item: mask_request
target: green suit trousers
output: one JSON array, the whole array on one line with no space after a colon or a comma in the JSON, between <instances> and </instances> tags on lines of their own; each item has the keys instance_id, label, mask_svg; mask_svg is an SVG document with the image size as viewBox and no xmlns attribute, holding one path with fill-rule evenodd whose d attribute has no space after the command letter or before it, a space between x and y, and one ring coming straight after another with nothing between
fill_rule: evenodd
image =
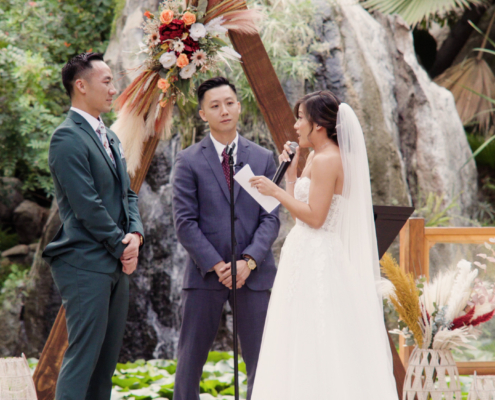
<instances>
[{"instance_id":1,"label":"green suit trousers","mask_svg":"<svg viewBox=\"0 0 495 400\"><path fill-rule=\"evenodd\" d=\"M111 396L112 380L122 343L128 310L129 298L129 282L128 277L119 267L114 273L101 273L74 267L57 258L52 264L52 273L55 283L61 294L63 303L66 313L69 346L65 354L56 389L55 400L109 400Z\"/></svg>"}]
</instances>

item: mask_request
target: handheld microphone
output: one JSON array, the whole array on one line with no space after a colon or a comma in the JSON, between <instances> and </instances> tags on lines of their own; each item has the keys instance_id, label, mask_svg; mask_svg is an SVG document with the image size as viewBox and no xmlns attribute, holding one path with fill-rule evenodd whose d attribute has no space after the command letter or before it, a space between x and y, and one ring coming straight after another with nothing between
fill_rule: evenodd
<instances>
[{"instance_id":1,"label":"handheld microphone","mask_svg":"<svg viewBox=\"0 0 495 400\"><path fill-rule=\"evenodd\" d=\"M279 185L283 177L291 162L295 155L298 144L295 142L291 142L289 146L293 154L289 154L290 161L285 161L280 164L272 180L276 185Z\"/></svg>"},{"instance_id":2,"label":"handheld microphone","mask_svg":"<svg viewBox=\"0 0 495 400\"><path fill-rule=\"evenodd\" d=\"M234 150L236 146L235 142L232 142L230 145L228 144L225 149L226 152L229 157L231 157L233 154Z\"/></svg>"}]
</instances>

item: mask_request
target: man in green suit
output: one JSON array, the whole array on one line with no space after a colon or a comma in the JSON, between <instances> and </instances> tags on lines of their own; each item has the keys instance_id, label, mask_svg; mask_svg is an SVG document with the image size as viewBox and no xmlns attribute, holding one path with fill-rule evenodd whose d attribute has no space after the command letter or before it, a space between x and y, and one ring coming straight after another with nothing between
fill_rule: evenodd
<instances>
[{"instance_id":1,"label":"man in green suit","mask_svg":"<svg viewBox=\"0 0 495 400\"><path fill-rule=\"evenodd\" d=\"M54 281L60 292L65 310L69 340L69 346L65 354L56 389L56 400L109 400L111 395L112 379L122 343L128 308L129 294L128 276L136 269L139 250L144 241L143 228L138 209L138 196L131 190L123 149L116 134L105 127L101 119L101 114L110 111L115 90L111 70L103 60L102 54L85 53L75 57L66 64L62 71L63 84L71 99L72 106L65 121L55 130L50 144L49 159L62 226L42 255L50 265Z\"/></svg>"}]
</instances>

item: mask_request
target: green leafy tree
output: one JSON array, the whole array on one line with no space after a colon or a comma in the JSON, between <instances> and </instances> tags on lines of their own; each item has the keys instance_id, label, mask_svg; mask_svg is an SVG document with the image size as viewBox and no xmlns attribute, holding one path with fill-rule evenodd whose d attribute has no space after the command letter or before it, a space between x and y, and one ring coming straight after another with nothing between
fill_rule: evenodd
<instances>
[{"instance_id":1,"label":"green leafy tree","mask_svg":"<svg viewBox=\"0 0 495 400\"><path fill-rule=\"evenodd\" d=\"M70 103L61 82L60 72L66 61L77 54L87 51L104 52L109 39L113 17L114 0L79 1L75 0L47 0L24 2L13 0L0 0L0 155L0 176L16 176L24 182L24 190L32 196L49 197L52 193L52 185L47 162L50 135L56 127L64 119Z\"/></svg>"}]
</instances>

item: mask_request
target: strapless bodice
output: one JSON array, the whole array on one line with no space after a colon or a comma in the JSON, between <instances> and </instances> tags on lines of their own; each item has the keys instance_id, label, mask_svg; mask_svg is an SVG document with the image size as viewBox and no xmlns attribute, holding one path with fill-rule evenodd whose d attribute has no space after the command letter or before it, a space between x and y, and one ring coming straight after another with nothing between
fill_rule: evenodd
<instances>
[{"instance_id":1,"label":"strapless bodice","mask_svg":"<svg viewBox=\"0 0 495 400\"><path fill-rule=\"evenodd\" d=\"M340 195L334 194L331 205L328 214L324 223L320 229L324 231L331 232L336 232L337 226L342 209L342 205L344 198ZM295 185L294 192L294 197L298 200L303 202L308 203L309 196L309 192L311 180L307 177L298 178L298 179ZM299 220L296 220L296 225L303 226L313 229L303 222Z\"/></svg>"}]
</instances>

